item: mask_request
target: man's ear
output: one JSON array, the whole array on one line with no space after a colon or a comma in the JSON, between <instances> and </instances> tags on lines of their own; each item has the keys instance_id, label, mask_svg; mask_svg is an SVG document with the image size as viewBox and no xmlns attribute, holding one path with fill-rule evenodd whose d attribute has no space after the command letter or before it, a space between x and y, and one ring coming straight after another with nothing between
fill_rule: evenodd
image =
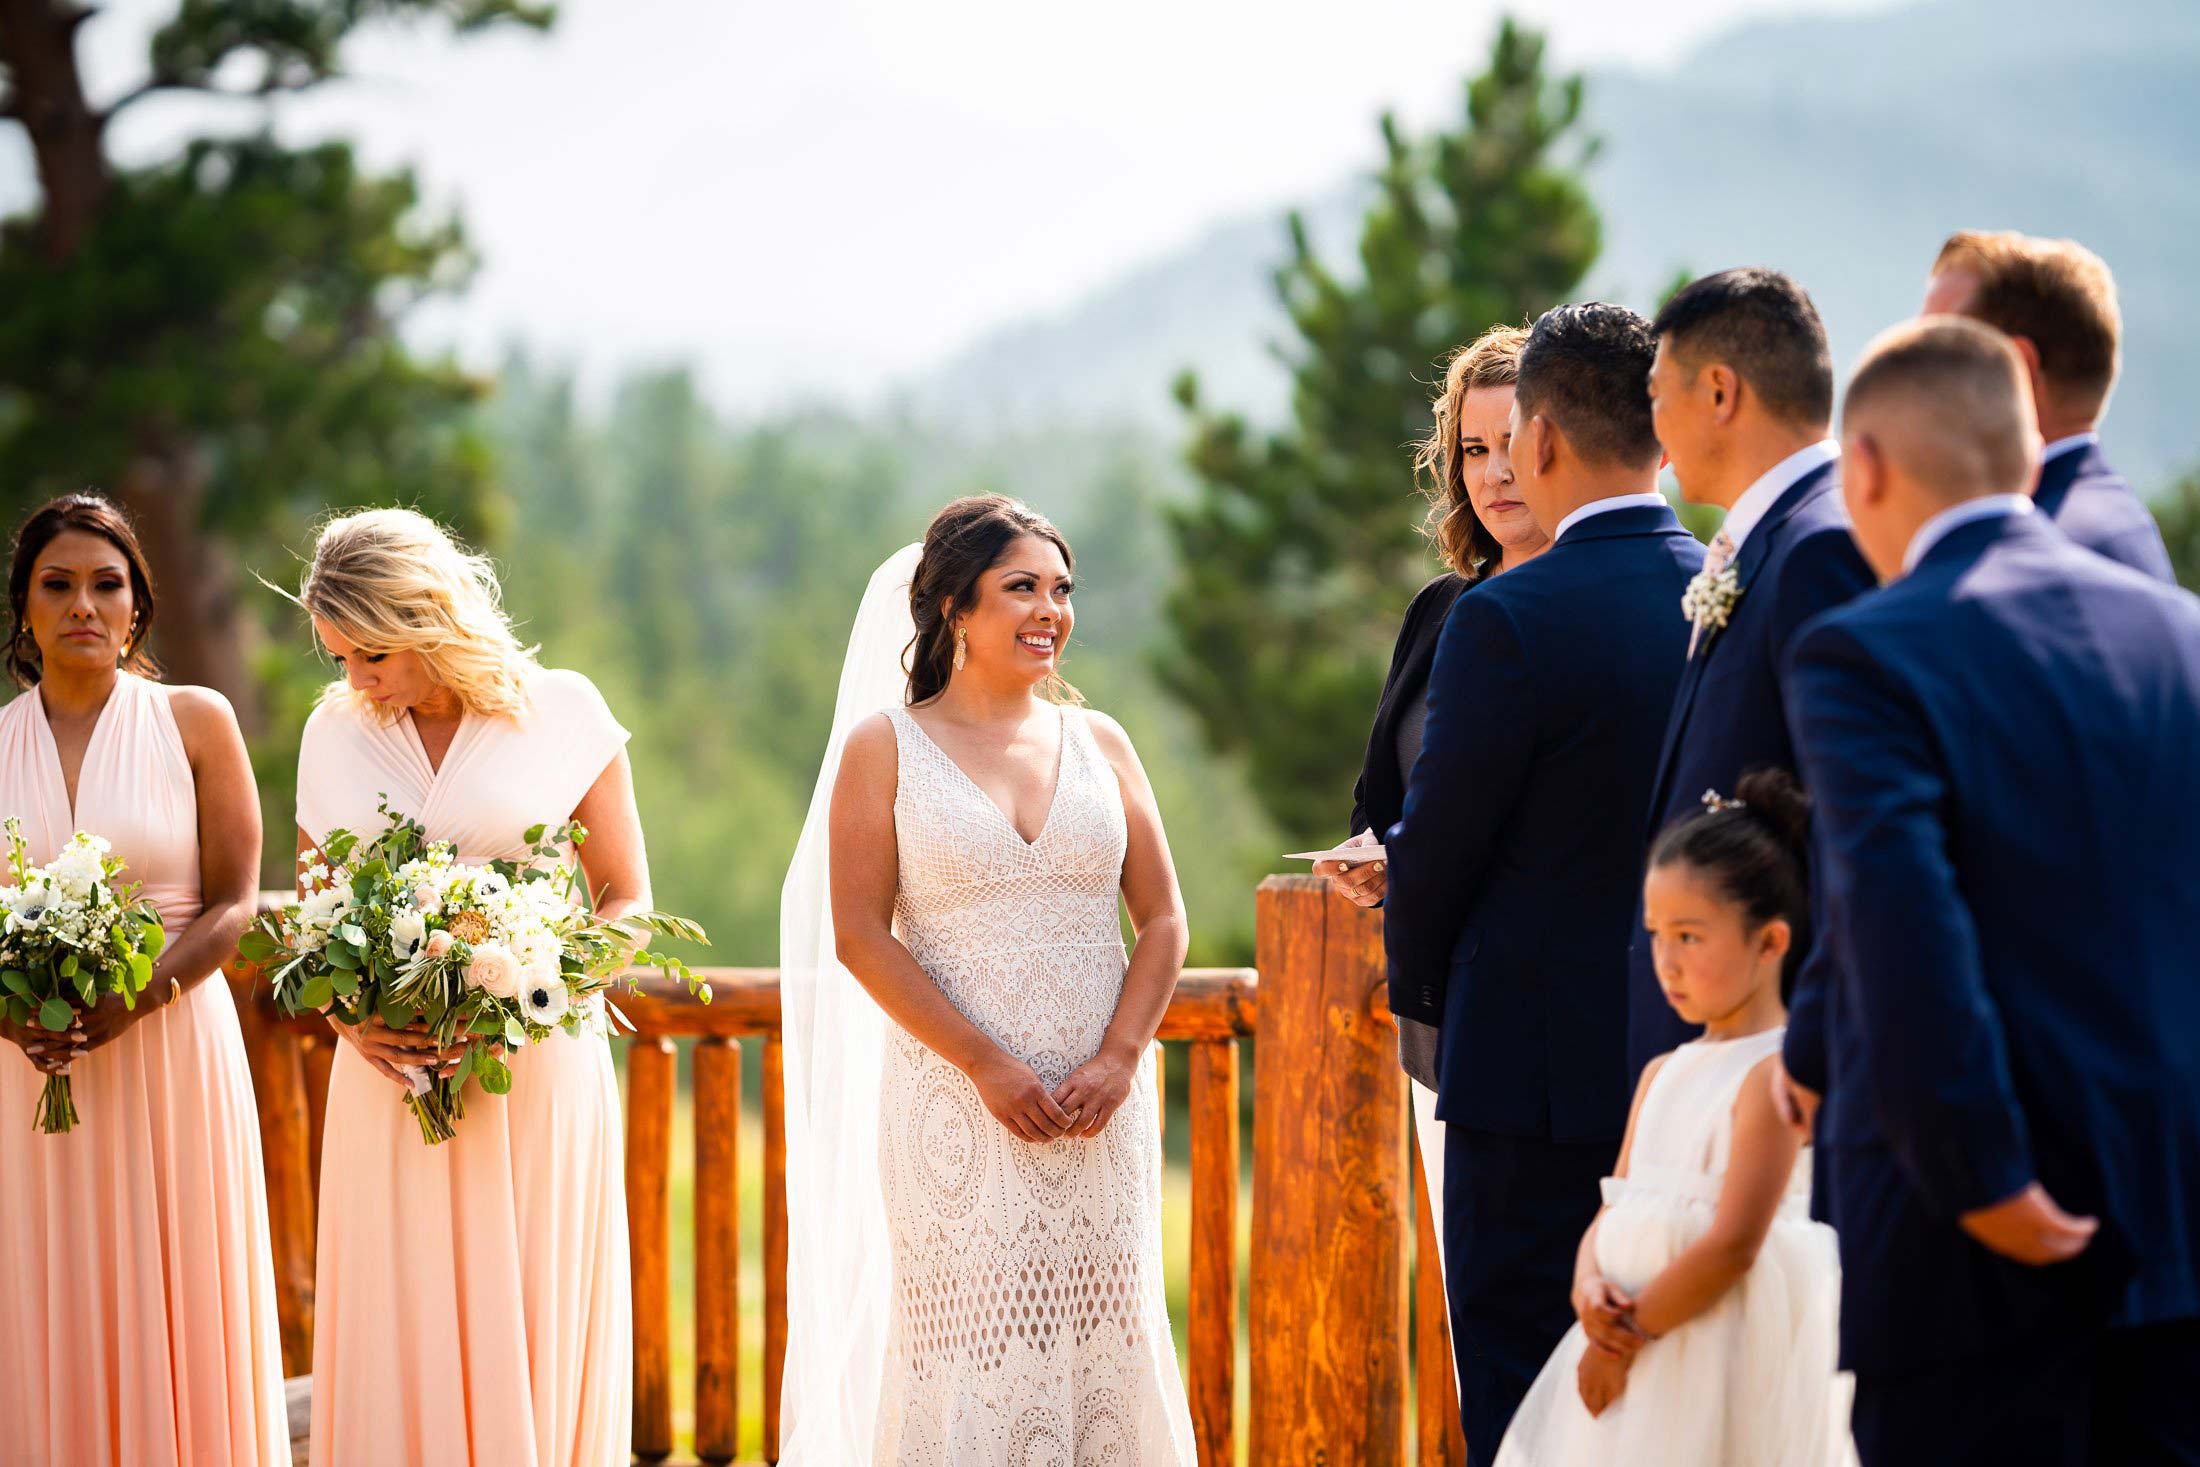
<instances>
[{"instance_id":1,"label":"man's ear","mask_svg":"<svg viewBox=\"0 0 2200 1467\"><path fill-rule=\"evenodd\" d=\"M1713 421L1721 426L1730 425L1738 411L1741 392L1741 381L1737 372L1726 363L1711 363L1703 368L1700 374L1699 390L1706 394Z\"/></svg>"},{"instance_id":2,"label":"man's ear","mask_svg":"<svg viewBox=\"0 0 2200 1467\"><path fill-rule=\"evenodd\" d=\"M1872 435L1867 432L1857 434L1849 440L1841 456L1839 471L1845 495L1851 502L1875 506L1883 501L1887 485L1887 469L1884 453Z\"/></svg>"},{"instance_id":3,"label":"man's ear","mask_svg":"<svg viewBox=\"0 0 2200 1467\"><path fill-rule=\"evenodd\" d=\"M2017 335L2008 338L2024 362L2035 423L2048 394L2048 386L2042 374L2039 353L2036 343L2029 337Z\"/></svg>"},{"instance_id":4,"label":"man's ear","mask_svg":"<svg viewBox=\"0 0 2200 1467\"><path fill-rule=\"evenodd\" d=\"M1531 416L1524 426L1527 448L1526 458L1539 476L1551 472L1557 457L1558 428L1551 419L1539 412Z\"/></svg>"}]
</instances>

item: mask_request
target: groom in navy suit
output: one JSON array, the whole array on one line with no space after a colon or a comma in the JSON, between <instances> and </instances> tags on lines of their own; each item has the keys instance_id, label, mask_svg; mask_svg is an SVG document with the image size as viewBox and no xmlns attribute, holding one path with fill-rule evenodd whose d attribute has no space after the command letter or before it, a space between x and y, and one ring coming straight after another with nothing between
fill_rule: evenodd
<instances>
[{"instance_id":1,"label":"groom in navy suit","mask_svg":"<svg viewBox=\"0 0 2200 1467\"><path fill-rule=\"evenodd\" d=\"M1390 830L1386 933L1392 1010L1438 1027L1438 1117L1445 1122L1445 1269L1465 1434L1474 1463L1489 1463L1532 1379L1569 1325L1572 1262L1622 1138L1630 1097L1626 1060L1626 955L1644 857L1636 812L1647 807L1658 746L1685 658L1688 627L1676 610L1704 555L1655 488L1660 455L1643 386L1656 349L1647 320L1624 308L1601 303L1555 307L1536 323L1520 357L1509 452L1519 496L1554 541L1543 555L1467 591L1451 609L1431 667L1424 746L1409 778L1401 822Z\"/></svg>"},{"instance_id":2,"label":"groom in navy suit","mask_svg":"<svg viewBox=\"0 0 2200 1467\"><path fill-rule=\"evenodd\" d=\"M1727 513L1706 560L1707 578L1732 568L1730 609L1692 628L1688 658L1667 728L1650 805L1646 842L1671 821L1698 809L1707 788L1730 795L1743 772L1766 767L1795 768L1780 681L1784 654L1802 623L1875 584L1849 533L1836 478L1837 445L1829 437L1834 395L1833 369L1824 324L1798 283L1777 271L1744 267L1705 277L1676 292L1653 323L1659 346L1649 383L1655 427L1686 500L1719 505ZM1646 936L1638 919L1630 942L1629 1073L1701 1032L1675 1014L1656 979ZM1809 1018L1791 1012L1791 1027Z\"/></svg>"},{"instance_id":3,"label":"groom in navy suit","mask_svg":"<svg viewBox=\"0 0 2200 1467\"><path fill-rule=\"evenodd\" d=\"M2027 365L2039 433L2045 444L2033 493L2036 505L2069 539L2171 585L2175 578L2158 524L2147 507L2105 459L2097 427L2118 375L2121 321L2114 280L2105 262L2075 241L2038 238L2011 232L1964 231L1948 238L1936 262L1922 309L1923 314L1952 313L1982 321L2008 335Z\"/></svg>"},{"instance_id":4,"label":"groom in navy suit","mask_svg":"<svg viewBox=\"0 0 2200 1467\"><path fill-rule=\"evenodd\" d=\"M2024 357L1998 331L1940 315L1895 328L1873 346L1849 386L1843 417L1843 489L1859 546L1886 588L1822 616L1796 639L1787 679L1791 724L1816 809L1833 965L1826 1015L1832 1083L1817 1124L1826 1210L1840 1237L1842 1364L1856 1372L1855 1435L1865 1467L2200 1461L2200 835L2200 601L2075 546L2025 495L2038 465Z\"/></svg>"}]
</instances>

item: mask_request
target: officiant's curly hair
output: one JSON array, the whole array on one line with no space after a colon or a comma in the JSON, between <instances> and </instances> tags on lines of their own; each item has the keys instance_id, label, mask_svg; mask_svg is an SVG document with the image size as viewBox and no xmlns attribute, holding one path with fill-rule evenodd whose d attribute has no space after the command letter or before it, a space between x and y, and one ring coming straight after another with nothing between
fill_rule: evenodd
<instances>
[{"instance_id":1,"label":"officiant's curly hair","mask_svg":"<svg viewBox=\"0 0 2200 1467\"><path fill-rule=\"evenodd\" d=\"M940 510L925 533L909 596L915 634L902 659L908 678L907 704L916 708L943 693L954 670L954 617L959 610L977 602L979 580L1017 540L1033 535L1054 544L1067 568L1074 571L1075 557L1065 537L1051 521L1022 502L1002 495L978 495L957 499ZM1056 672L1039 685L1041 695L1059 703L1082 704L1082 695Z\"/></svg>"},{"instance_id":2,"label":"officiant's curly hair","mask_svg":"<svg viewBox=\"0 0 2200 1467\"><path fill-rule=\"evenodd\" d=\"M466 711L489 716L516 713L527 707L526 680L537 665L535 648L522 645L502 604L496 572L487 557L471 553L437 522L412 509L365 510L329 520L321 529L298 593L287 597L367 652L410 651L418 655L435 681L455 694ZM385 724L402 715L356 695L341 677L324 689L323 702L349 699L368 717Z\"/></svg>"},{"instance_id":3,"label":"officiant's curly hair","mask_svg":"<svg viewBox=\"0 0 2200 1467\"><path fill-rule=\"evenodd\" d=\"M75 532L101 537L115 547L127 566L132 596L133 622L123 649L122 669L147 678L157 678L161 672L149 650L155 603L149 566L129 518L118 507L97 493L83 492L56 497L32 512L19 529L14 542L8 586L10 620L6 657L7 673L18 686L27 690L39 683L43 663L26 621L31 577L39 556L61 534Z\"/></svg>"},{"instance_id":4,"label":"officiant's curly hair","mask_svg":"<svg viewBox=\"0 0 2200 1467\"><path fill-rule=\"evenodd\" d=\"M1517 381L1520 352L1529 335L1525 328L1499 324L1456 351L1447 362L1442 386L1433 401L1433 428L1417 449L1414 466L1429 507L1423 527L1448 569L1471 582L1498 566L1504 548L1477 516L1464 482L1464 459L1459 426L1467 393L1477 389L1513 386Z\"/></svg>"}]
</instances>

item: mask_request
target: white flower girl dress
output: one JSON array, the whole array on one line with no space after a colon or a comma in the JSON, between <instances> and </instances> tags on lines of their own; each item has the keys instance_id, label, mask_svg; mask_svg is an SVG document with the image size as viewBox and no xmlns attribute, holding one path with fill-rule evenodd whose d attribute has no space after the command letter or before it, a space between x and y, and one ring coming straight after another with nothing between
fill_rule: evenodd
<instances>
[{"instance_id":1,"label":"white flower girl dress","mask_svg":"<svg viewBox=\"0 0 2200 1467\"><path fill-rule=\"evenodd\" d=\"M1577 1368L1587 1340L1578 1324L1568 1332L1530 1390L1503 1443L1495 1467L1848 1467L1856 1461L1848 1430L1850 1381L1835 1370L1839 1269L1834 1232L1809 1218L1809 1151L1798 1157L1786 1195L1749 1273L1710 1309L1641 1349L1621 1397L1592 1419L1578 1394ZM1604 1179L1605 1211L1597 1228L1596 1257L1603 1276L1633 1296L1706 1230L1715 1214L1733 1140L1733 1105L1752 1067L1779 1051L1784 1028L1740 1038L1688 1042L1665 1058L1642 1103L1626 1176Z\"/></svg>"}]
</instances>

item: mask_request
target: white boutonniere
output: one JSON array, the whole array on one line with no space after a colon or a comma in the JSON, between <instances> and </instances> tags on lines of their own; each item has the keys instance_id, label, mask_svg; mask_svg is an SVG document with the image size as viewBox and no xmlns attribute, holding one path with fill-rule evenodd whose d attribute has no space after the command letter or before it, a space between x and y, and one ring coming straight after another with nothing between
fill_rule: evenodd
<instances>
[{"instance_id":1,"label":"white boutonniere","mask_svg":"<svg viewBox=\"0 0 2200 1467\"><path fill-rule=\"evenodd\" d=\"M1737 568L1730 565L1715 573L1700 571L1691 579L1682 599L1682 610L1693 626L1688 654L1692 658L1700 645L1708 645L1709 640L1727 625L1743 593Z\"/></svg>"}]
</instances>

